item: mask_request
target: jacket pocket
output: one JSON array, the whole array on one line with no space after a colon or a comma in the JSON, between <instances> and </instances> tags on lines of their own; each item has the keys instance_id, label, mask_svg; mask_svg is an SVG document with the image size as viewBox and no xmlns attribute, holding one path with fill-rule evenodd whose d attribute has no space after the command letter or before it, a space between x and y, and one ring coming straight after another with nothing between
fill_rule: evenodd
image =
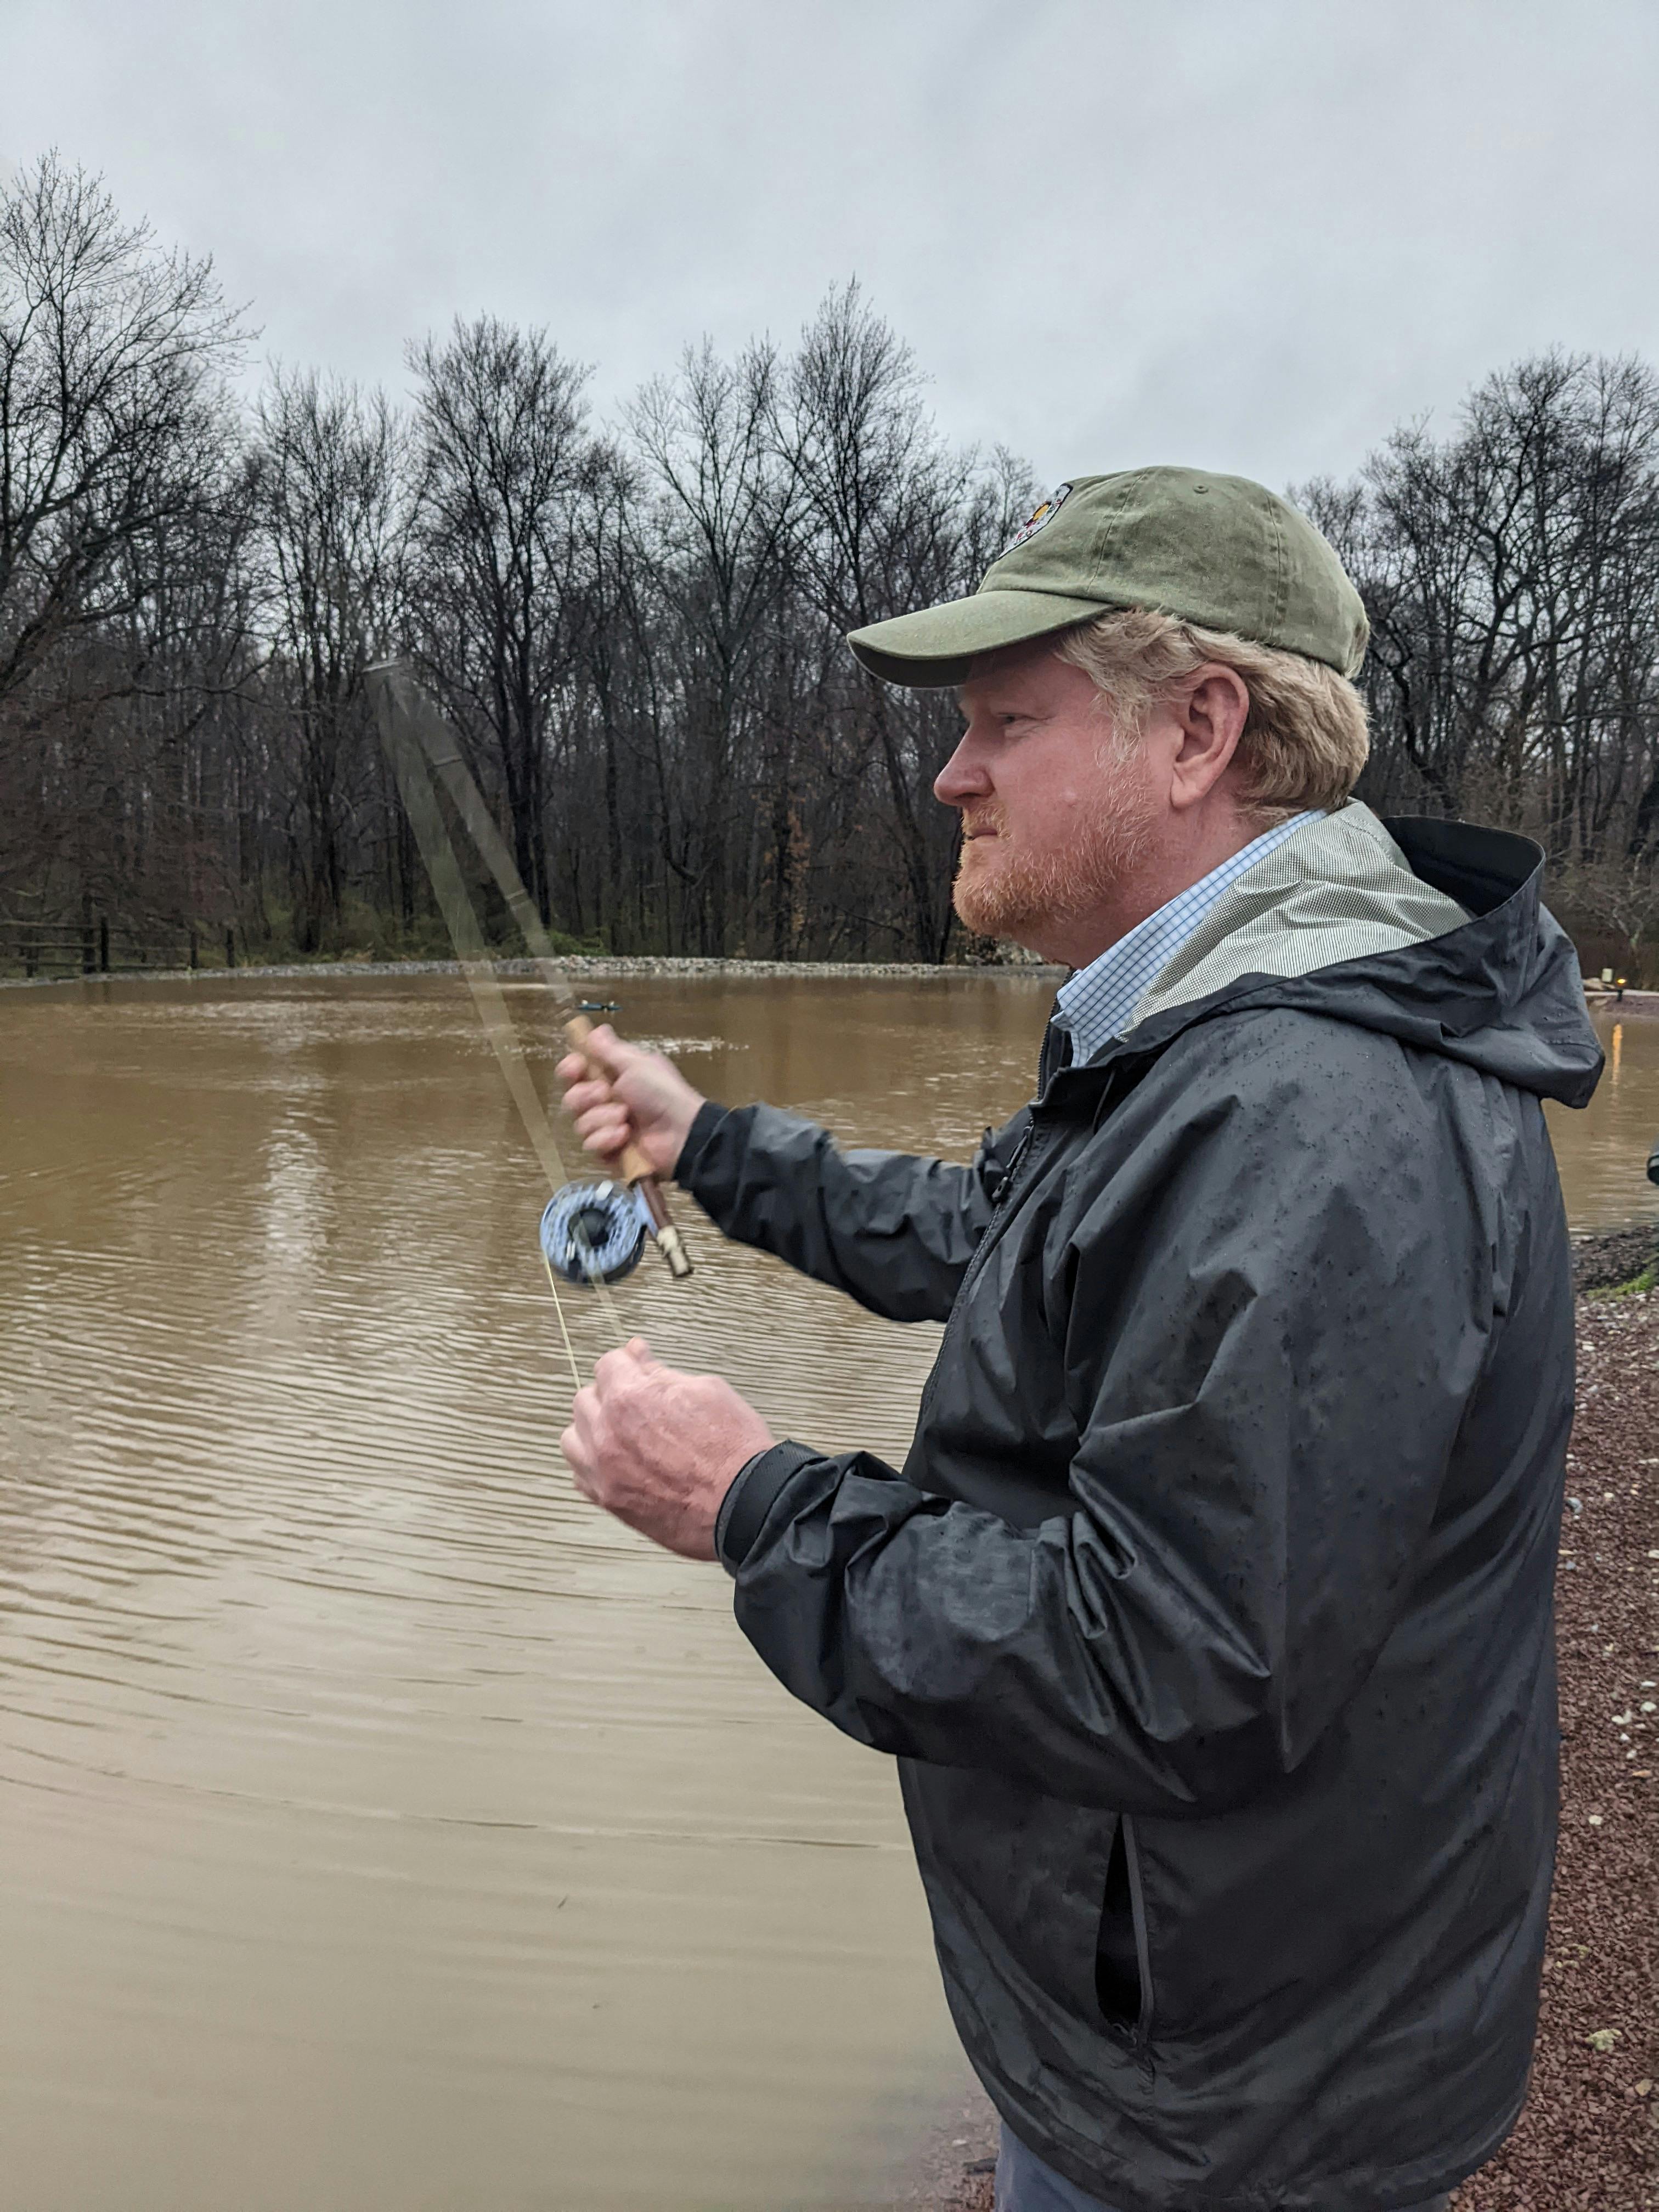
<instances>
[{"instance_id":1,"label":"jacket pocket","mask_svg":"<svg viewBox=\"0 0 1659 2212\"><path fill-rule=\"evenodd\" d=\"M1139 1860L1129 1818L1119 1816L1108 1863L1097 1944L1095 1979L1097 2001L1106 2026L1142 2046L1151 2035L1152 1989Z\"/></svg>"}]
</instances>

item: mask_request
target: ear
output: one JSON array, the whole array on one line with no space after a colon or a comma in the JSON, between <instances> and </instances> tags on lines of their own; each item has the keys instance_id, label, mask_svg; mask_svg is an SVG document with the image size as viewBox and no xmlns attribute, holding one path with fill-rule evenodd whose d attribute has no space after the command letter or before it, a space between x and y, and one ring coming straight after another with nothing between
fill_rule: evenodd
<instances>
[{"instance_id":1,"label":"ear","mask_svg":"<svg viewBox=\"0 0 1659 2212\"><path fill-rule=\"evenodd\" d=\"M1236 671L1218 664L1207 664L1170 705L1180 739L1171 769L1170 805L1178 811L1195 806L1209 795L1231 764L1249 712L1248 687Z\"/></svg>"}]
</instances>

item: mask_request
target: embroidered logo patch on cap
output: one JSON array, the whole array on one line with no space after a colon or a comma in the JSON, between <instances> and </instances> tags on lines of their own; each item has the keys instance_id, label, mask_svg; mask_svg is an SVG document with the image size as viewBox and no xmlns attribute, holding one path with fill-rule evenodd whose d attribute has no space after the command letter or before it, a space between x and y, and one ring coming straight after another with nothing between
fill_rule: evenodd
<instances>
[{"instance_id":1,"label":"embroidered logo patch on cap","mask_svg":"<svg viewBox=\"0 0 1659 2212\"><path fill-rule=\"evenodd\" d=\"M1036 508L1029 518L1013 532L1002 550L1004 556L1026 542L1051 520L1073 489L1071 483L1063 483L1054 489Z\"/></svg>"}]
</instances>

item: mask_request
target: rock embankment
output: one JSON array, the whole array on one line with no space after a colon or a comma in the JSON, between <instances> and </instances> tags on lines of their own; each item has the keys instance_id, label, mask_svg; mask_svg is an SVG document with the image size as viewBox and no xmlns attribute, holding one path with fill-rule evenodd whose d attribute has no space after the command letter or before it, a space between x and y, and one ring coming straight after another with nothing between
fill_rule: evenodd
<instances>
[{"instance_id":1,"label":"rock embankment","mask_svg":"<svg viewBox=\"0 0 1659 2212\"><path fill-rule=\"evenodd\" d=\"M1653 1259L1656 1227L1575 1240L1579 1299L1579 1405L1569 1459L1558 1584L1558 1636L1563 1737L1561 1831L1530 2097L1516 2132L1498 2155L1455 2193L1452 2212L1652 2212L1658 2206L1659 2069L1653 1999L1659 1955L1653 1905L1659 1855L1659 1292L1608 1294ZM963 2108L930 2146L931 2179L912 2200L937 2212L991 2212L994 2119L982 2100Z\"/></svg>"}]
</instances>

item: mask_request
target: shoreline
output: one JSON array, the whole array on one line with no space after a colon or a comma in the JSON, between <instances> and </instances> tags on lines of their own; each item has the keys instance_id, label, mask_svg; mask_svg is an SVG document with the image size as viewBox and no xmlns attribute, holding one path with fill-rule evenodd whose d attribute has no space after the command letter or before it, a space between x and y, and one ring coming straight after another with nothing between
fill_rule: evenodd
<instances>
[{"instance_id":1,"label":"shoreline","mask_svg":"<svg viewBox=\"0 0 1659 2212\"><path fill-rule=\"evenodd\" d=\"M617 977L692 979L708 976L769 980L978 980L1011 977L1063 980L1071 971L1063 965L1031 962L943 963L812 961L783 962L739 957L562 955L546 964L575 981ZM219 982L234 979L301 980L313 976L356 976L372 979L462 975L465 964L455 959L377 961L349 959L191 969L124 969L107 973L0 977L0 988L33 989L119 982ZM490 961L490 972L501 976L537 978L544 964L526 956L512 956Z\"/></svg>"},{"instance_id":2,"label":"shoreline","mask_svg":"<svg viewBox=\"0 0 1659 2212\"><path fill-rule=\"evenodd\" d=\"M1059 983L1073 972L1063 964L1029 960L958 963L884 962L783 961L726 956L569 954L546 963L574 981L609 978L854 981L886 980L926 981L1020 978ZM94 984L159 982L203 984L235 979L295 981L318 976L394 980L403 976L462 975L465 964L455 959L378 960L347 958L203 968L134 969L40 976L0 976L0 991L59 988ZM1659 1019L1659 989L1632 989L1620 1000L1609 994L1586 992L1589 1013ZM538 977L544 964L526 956L504 956L488 963L493 975L511 979Z\"/></svg>"},{"instance_id":3,"label":"shoreline","mask_svg":"<svg viewBox=\"0 0 1659 2212\"><path fill-rule=\"evenodd\" d=\"M1572 1237L1579 1364L1578 1407L1569 1451L1556 1599L1562 1736L1560 1827L1537 2040L1528 2098L1516 2130L1495 2156L1454 2192L1449 2212L1554 2212L1581 2205L1601 2212L1650 2212L1653 2130L1659 2121L1650 1995L1659 1951L1648 1911L1659 1849L1656 1713L1643 1713L1644 1701L1659 1703L1659 1632L1652 1612L1659 1566L1659 1289L1616 1294L1659 1251L1659 1222L1583 1233ZM905 2203L924 2212L991 2212L997 2124L988 2100L977 2092L933 2125L918 2154L918 2179Z\"/></svg>"}]
</instances>

